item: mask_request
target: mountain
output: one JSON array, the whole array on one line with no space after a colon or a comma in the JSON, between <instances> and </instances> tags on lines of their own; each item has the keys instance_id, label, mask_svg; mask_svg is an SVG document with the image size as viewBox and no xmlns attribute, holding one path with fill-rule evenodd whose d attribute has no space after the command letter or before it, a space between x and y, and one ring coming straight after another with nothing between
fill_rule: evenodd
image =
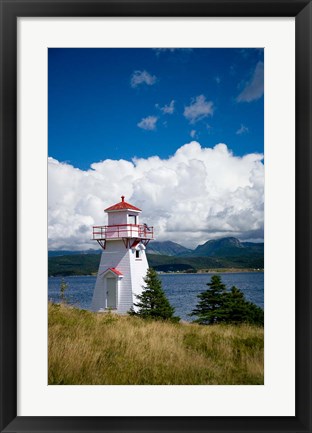
<instances>
[{"instance_id":1,"label":"mountain","mask_svg":"<svg viewBox=\"0 0 312 433\"><path fill-rule=\"evenodd\" d=\"M152 241L147 246L147 253L152 254L158 255L177 256L183 255L184 256L190 255L193 251L190 249L186 248L179 244L171 241L166 241L162 242Z\"/></svg>"},{"instance_id":2,"label":"mountain","mask_svg":"<svg viewBox=\"0 0 312 433\"><path fill-rule=\"evenodd\" d=\"M89 275L97 273L101 256L98 254L91 253L93 254L82 254L68 255L49 257L48 260L48 276L61 276L84 275Z\"/></svg>"},{"instance_id":3,"label":"mountain","mask_svg":"<svg viewBox=\"0 0 312 433\"><path fill-rule=\"evenodd\" d=\"M148 254L147 256L149 265L157 271L170 272L182 271L187 272L195 272L201 269L263 269L264 264L263 262L263 258L254 256L252 257L231 257L227 258L217 257L183 257Z\"/></svg>"},{"instance_id":4,"label":"mountain","mask_svg":"<svg viewBox=\"0 0 312 433\"><path fill-rule=\"evenodd\" d=\"M194 250L187 248L177 243L170 241L159 242L157 241L151 241L147 246L147 254L186 257L232 257L250 255L264 255L264 243L241 242L237 239L233 237L225 238L210 240L199 246ZM100 249L87 249L89 250L77 251L64 250L48 251L48 257L93 254L99 254L103 251Z\"/></svg>"},{"instance_id":5,"label":"mountain","mask_svg":"<svg viewBox=\"0 0 312 433\"><path fill-rule=\"evenodd\" d=\"M227 237L225 238L210 240L201 245L198 245L195 250L190 249L171 241L160 242L154 241L150 242L147 247L147 253L155 255L162 255L178 257L231 257L254 256L263 256L264 252L264 243L240 242L237 238L231 237Z\"/></svg>"},{"instance_id":6,"label":"mountain","mask_svg":"<svg viewBox=\"0 0 312 433\"><path fill-rule=\"evenodd\" d=\"M154 268L156 271L171 272L195 272L201 269L243 269L247 268L252 269L263 269L264 264L263 257L255 255L236 257L189 257L169 256L158 254L147 254L149 266ZM100 258L100 254L77 254L71 256L69 255L49 257L48 264L49 271L48 272L49 276L60 276L83 275L97 274Z\"/></svg>"},{"instance_id":7,"label":"mountain","mask_svg":"<svg viewBox=\"0 0 312 433\"><path fill-rule=\"evenodd\" d=\"M250 251L256 252L262 254L264 254L264 243L259 243L245 242L241 242L241 245L245 246L243 247L247 247L251 250Z\"/></svg>"},{"instance_id":8,"label":"mountain","mask_svg":"<svg viewBox=\"0 0 312 433\"><path fill-rule=\"evenodd\" d=\"M237 238L232 237L210 240L203 244L198 246L191 254L191 256L204 257L221 257L254 256L263 256L264 248L264 244L262 243L240 242Z\"/></svg>"},{"instance_id":9,"label":"mountain","mask_svg":"<svg viewBox=\"0 0 312 433\"><path fill-rule=\"evenodd\" d=\"M241 242L237 239L233 237L211 240L199 246L194 250L188 249L174 242L169 241L163 242L158 242L154 241L148 244L147 251L147 256L149 265L158 271L173 272L179 271L186 272L192 272L202 269L222 269L226 268L237 269L263 269L264 265L264 243ZM88 250L84 251L49 251L49 276L54 276L85 275L96 274L98 269L101 250Z\"/></svg>"}]
</instances>

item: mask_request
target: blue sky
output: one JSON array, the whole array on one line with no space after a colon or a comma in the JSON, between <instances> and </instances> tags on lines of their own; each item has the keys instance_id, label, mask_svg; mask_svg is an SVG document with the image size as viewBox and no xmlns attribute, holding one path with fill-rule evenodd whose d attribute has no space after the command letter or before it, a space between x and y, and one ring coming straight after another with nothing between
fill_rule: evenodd
<instances>
[{"instance_id":1,"label":"blue sky","mask_svg":"<svg viewBox=\"0 0 312 433\"><path fill-rule=\"evenodd\" d=\"M142 221L153 227L157 241L171 240L192 248L211 239L233 236L246 241L263 241L264 213L264 166L263 162L264 112L264 76L263 49L49 49L48 62L48 154L48 219L49 249L88 249L97 246L90 239L93 225L105 225L107 221L103 209L119 201L122 194L131 203L142 209Z\"/></svg>"},{"instance_id":2,"label":"blue sky","mask_svg":"<svg viewBox=\"0 0 312 433\"><path fill-rule=\"evenodd\" d=\"M49 122L48 137L48 148L49 156L84 170L88 169L92 163L109 159L125 159L130 161L133 157L144 158L154 155L164 159L174 154L178 148L192 140L200 142L202 147L212 147L219 143L226 143L237 157L255 152L263 153L264 128L263 67L263 49L81 49L50 48L48 56L48 118Z\"/></svg>"}]
</instances>

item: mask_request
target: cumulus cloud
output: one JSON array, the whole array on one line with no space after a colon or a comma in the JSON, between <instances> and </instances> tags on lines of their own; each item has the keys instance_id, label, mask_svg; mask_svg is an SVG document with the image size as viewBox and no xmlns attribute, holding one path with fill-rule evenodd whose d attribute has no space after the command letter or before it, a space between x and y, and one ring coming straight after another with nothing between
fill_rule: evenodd
<instances>
[{"instance_id":1,"label":"cumulus cloud","mask_svg":"<svg viewBox=\"0 0 312 433\"><path fill-rule=\"evenodd\" d=\"M151 85L155 84L157 80L157 77L152 75L146 71L147 70L141 71L137 70L132 74L130 82L131 87L135 88L140 85L142 84Z\"/></svg>"},{"instance_id":2,"label":"cumulus cloud","mask_svg":"<svg viewBox=\"0 0 312 433\"><path fill-rule=\"evenodd\" d=\"M236 132L237 135L241 135L249 132L249 128L242 124L241 125L240 127Z\"/></svg>"},{"instance_id":3,"label":"cumulus cloud","mask_svg":"<svg viewBox=\"0 0 312 433\"><path fill-rule=\"evenodd\" d=\"M184 112L184 117L192 124L196 123L197 121L201 120L206 117L214 115L213 114L213 102L211 101L206 101L206 99L204 95L200 95L193 99L192 100L190 105L185 107Z\"/></svg>"},{"instance_id":4,"label":"cumulus cloud","mask_svg":"<svg viewBox=\"0 0 312 433\"><path fill-rule=\"evenodd\" d=\"M140 158L132 161L118 160L106 160L92 164L90 169L86 171L80 170L66 163L62 163L52 158L48 162L49 185L48 198L48 229L50 249L80 249L97 248L97 243L90 241L93 225L104 225L108 222L102 209L120 201L120 195L125 195L127 201L143 209L141 220L154 227L157 241L171 240L192 248L210 239L222 236L235 236L241 239L261 239L263 235L263 220L264 168L261 154L248 154L242 157L235 157L225 144L218 144L212 148L203 148L196 140L179 148L174 155L167 159L161 159L157 155L146 159Z\"/></svg>"},{"instance_id":5,"label":"cumulus cloud","mask_svg":"<svg viewBox=\"0 0 312 433\"><path fill-rule=\"evenodd\" d=\"M166 105L162 107L159 106L159 104L156 104L156 108L160 109L163 113L164 114L173 114L175 109L175 102L176 101L172 100L169 105Z\"/></svg>"},{"instance_id":6,"label":"cumulus cloud","mask_svg":"<svg viewBox=\"0 0 312 433\"><path fill-rule=\"evenodd\" d=\"M264 64L260 60L257 64L252 77L250 81L246 83L244 88L237 98L237 102L250 102L261 98L264 92Z\"/></svg>"},{"instance_id":7,"label":"cumulus cloud","mask_svg":"<svg viewBox=\"0 0 312 433\"><path fill-rule=\"evenodd\" d=\"M149 116L147 117L142 119L137 125L139 128L147 130L154 130L156 129L156 125L158 118L155 116Z\"/></svg>"}]
</instances>

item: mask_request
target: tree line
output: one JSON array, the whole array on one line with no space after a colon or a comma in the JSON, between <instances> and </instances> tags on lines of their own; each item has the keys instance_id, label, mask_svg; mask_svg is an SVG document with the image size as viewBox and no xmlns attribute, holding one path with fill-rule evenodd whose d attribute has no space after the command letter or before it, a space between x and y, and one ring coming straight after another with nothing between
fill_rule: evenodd
<instances>
[{"instance_id":1,"label":"tree line","mask_svg":"<svg viewBox=\"0 0 312 433\"><path fill-rule=\"evenodd\" d=\"M246 299L242 291L234 286L228 291L222 282L220 276L213 275L210 282L207 283L208 289L197 295L199 299L195 309L188 315L195 318L194 322L202 325L225 324L235 324L246 323L263 326L264 322L264 313L262 309ZM145 283L142 294L137 296L137 302L133 304L136 308L132 308L129 312L130 315L137 316L146 319L166 320L174 322L178 322L180 318L174 315L174 309L170 304L162 288L161 282L155 270L150 267L144 279Z\"/></svg>"}]
</instances>

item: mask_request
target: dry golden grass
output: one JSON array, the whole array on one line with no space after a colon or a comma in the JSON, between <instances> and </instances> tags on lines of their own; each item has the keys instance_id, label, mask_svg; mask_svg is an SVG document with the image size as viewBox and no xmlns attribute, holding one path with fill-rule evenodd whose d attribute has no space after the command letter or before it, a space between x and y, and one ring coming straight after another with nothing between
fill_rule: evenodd
<instances>
[{"instance_id":1,"label":"dry golden grass","mask_svg":"<svg viewBox=\"0 0 312 433\"><path fill-rule=\"evenodd\" d=\"M109 313L105 314L88 312L61 305L49 304L49 362L48 383L53 384L151 385L206 384L263 384L263 343L264 337L263 328L246 325L236 326L224 325L205 326L184 323L176 324L143 320L137 317L119 316Z\"/></svg>"}]
</instances>

